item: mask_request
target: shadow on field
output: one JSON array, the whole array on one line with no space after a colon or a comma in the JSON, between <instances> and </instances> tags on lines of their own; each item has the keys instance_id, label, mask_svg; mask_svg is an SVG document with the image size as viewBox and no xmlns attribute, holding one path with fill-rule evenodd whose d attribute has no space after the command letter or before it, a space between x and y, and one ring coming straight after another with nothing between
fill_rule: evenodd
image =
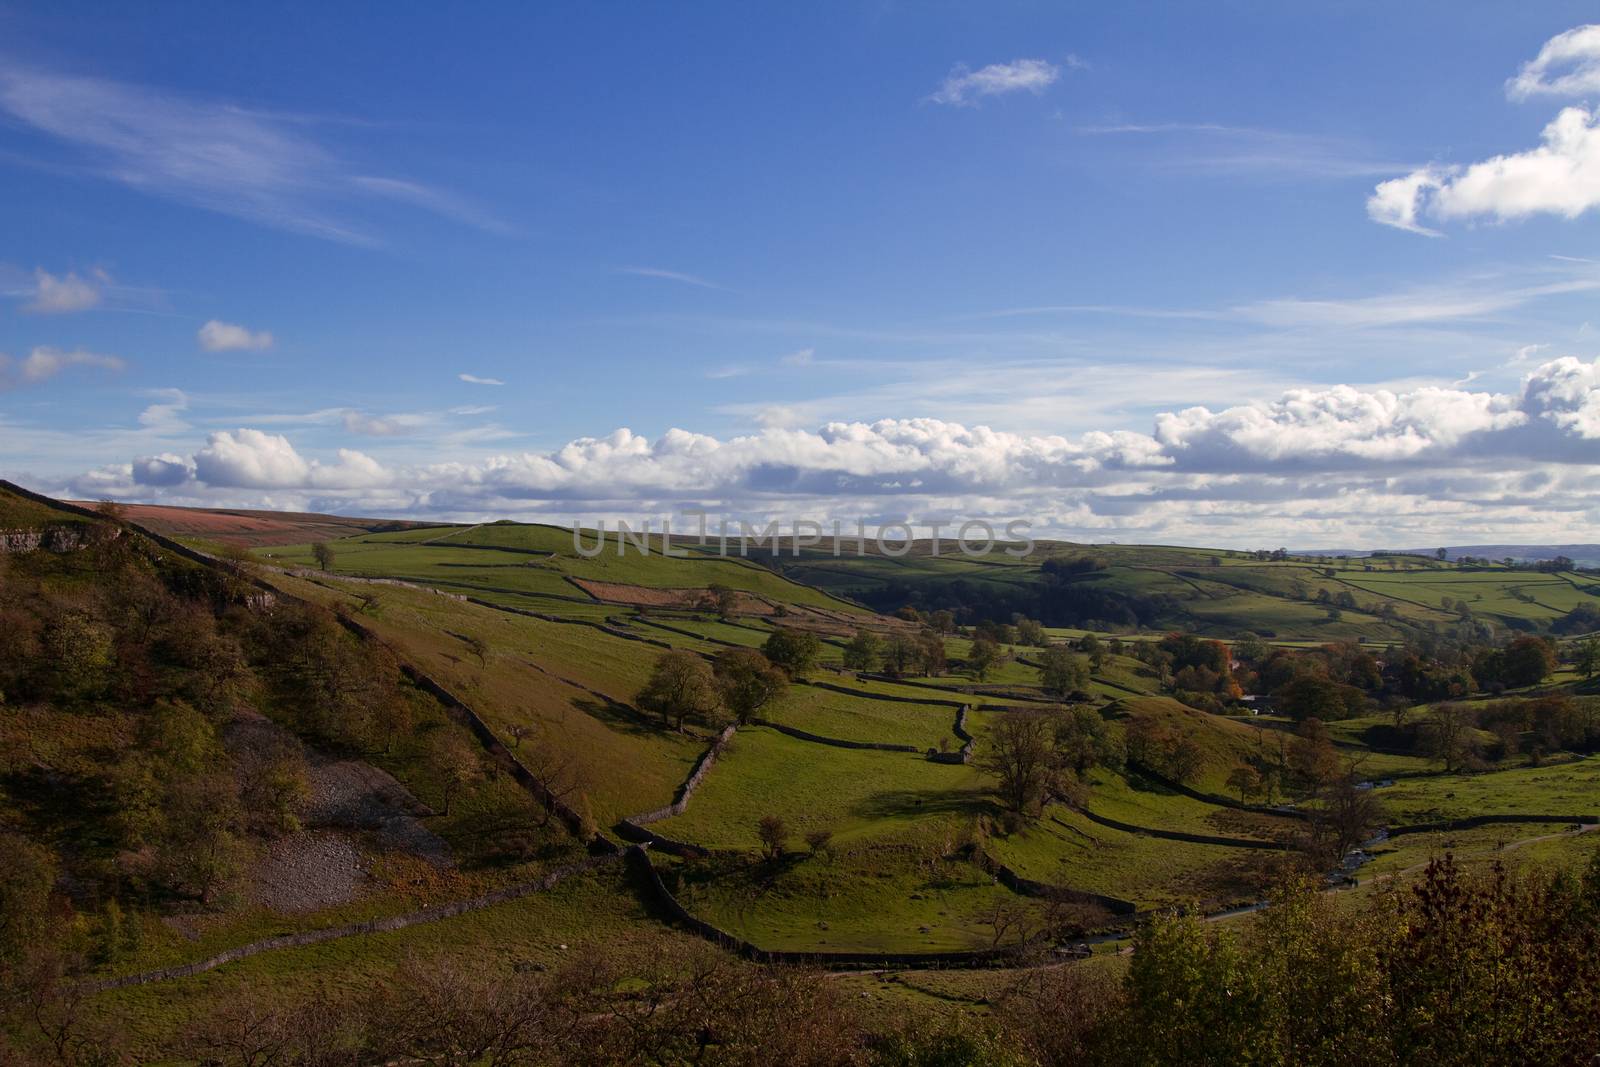
<instances>
[{"instance_id":1,"label":"shadow on field","mask_svg":"<svg viewBox=\"0 0 1600 1067\"><path fill-rule=\"evenodd\" d=\"M611 728L623 733L635 735L659 735L663 729L660 725L648 722L634 709L627 705L596 698L575 698L572 702L573 707L596 719Z\"/></svg>"},{"instance_id":2,"label":"shadow on field","mask_svg":"<svg viewBox=\"0 0 1600 1067\"><path fill-rule=\"evenodd\" d=\"M999 816L1002 810L989 795L975 792L956 792L932 790L900 790L873 794L854 805L849 812L854 816L871 819L884 818L948 815L974 816L983 815Z\"/></svg>"}]
</instances>

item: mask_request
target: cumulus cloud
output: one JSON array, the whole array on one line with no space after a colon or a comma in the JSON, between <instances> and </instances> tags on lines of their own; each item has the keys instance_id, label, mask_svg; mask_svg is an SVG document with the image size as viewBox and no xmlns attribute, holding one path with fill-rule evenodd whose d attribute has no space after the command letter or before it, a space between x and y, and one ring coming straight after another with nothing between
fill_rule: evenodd
<instances>
[{"instance_id":1,"label":"cumulus cloud","mask_svg":"<svg viewBox=\"0 0 1600 1067\"><path fill-rule=\"evenodd\" d=\"M1044 60L1024 58L1007 63L992 64L974 71L959 63L928 98L930 102L958 106L974 106L981 98L1024 91L1038 95L1060 78L1061 68Z\"/></svg>"},{"instance_id":2,"label":"cumulus cloud","mask_svg":"<svg viewBox=\"0 0 1600 1067\"><path fill-rule=\"evenodd\" d=\"M375 460L361 452L339 448L335 464L304 459L285 436L246 428L210 434L206 445L187 462L180 457L160 457L163 472L174 473L174 462L186 466L197 481L219 488L273 489L360 489L384 484L392 476Z\"/></svg>"},{"instance_id":3,"label":"cumulus cloud","mask_svg":"<svg viewBox=\"0 0 1600 1067\"><path fill-rule=\"evenodd\" d=\"M41 383L72 367L96 367L107 370L121 370L126 364L117 357L97 354L80 349L68 351L49 346L39 346L32 349L27 357L17 360L0 352L0 389Z\"/></svg>"},{"instance_id":4,"label":"cumulus cloud","mask_svg":"<svg viewBox=\"0 0 1600 1067\"><path fill-rule=\"evenodd\" d=\"M1546 42L1536 57L1524 64L1516 76L1507 82L1507 93L1513 99L1524 99L1537 95L1579 96L1600 91L1600 25L1585 25L1561 33Z\"/></svg>"},{"instance_id":5,"label":"cumulus cloud","mask_svg":"<svg viewBox=\"0 0 1600 1067\"><path fill-rule=\"evenodd\" d=\"M504 381L496 378L479 376L467 373L460 373L457 378L463 382L471 384L490 386L501 386L506 385Z\"/></svg>"},{"instance_id":6,"label":"cumulus cloud","mask_svg":"<svg viewBox=\"0 0 1600 1067\"><path fill-rule=\"evenodd\" d=\"M101 286L108 280L102 272L94 272L88 280L71 271L60 278L41 268L35 271L35 284L32 299L22 307L24 311L41 314L60 314L87 310L99 305L102 297Z\"/></svg>"},{"instance_id":7,"label":"cumulus cloud","mask_svg":"<svg viewBox=\"0 0 1600 1067\"><path fill-rule=\"evenodd\" d=\"M786 513L828 517L932 513L1033 515L1040 526L1121 533L1184 530L1197 541L1237 542L1251 531L1215 532L1251 517L1294 527L1301 537L1382 522L1421 534L1421 522L1448 522L1464 533L1485 514L1528 517L1560 510L1578 524L1600 487L1600 362L1564 357L1537 366L1513 392L1430 387L1401 391L1347 387L1290 390L1271 402L1165 412L1148 432L1098 431L1072 436L1018 433L927 418L825 423L804 428L778 420L754 433L721 438L676 427L652 439L623 427L603 436L577 438L551 451L499 453L472 461L403 465L342 448L330 459L303 456L286 437L249 428L215 433L190 455L170 451L90 473L74 483L82 493L145 495L169 500L258 503L407 514L596 516L662 514L688 503L712 502L735 514Z\"/></svg>"},{"instance_id":8,"label":"cumulus cloud","mask_svg":"<svg viewBox=\"0 0 1600 1067\"><path fill-rule=\"evenodd\" d=\"M1444 222L1480 218L1509 222L1544 214L1573 219L1600 205L1600 111L1582 105L1565 107L1542 130L1540 144L1528 150L1504 154L1464 166L1434 163L1378 184L1367 200L1367 214L1373 221L1423 235L1438 236L1439 232L1423 223L1424 216ZM1600 90L1600 26L1589 25L1555 36L1506 85L1513 100L1538 95L1583 95Z\"/></svg>"},{"instance_id":9,"label":"cumulus cloud","mask_svg":"<svg viewBox=\"0 0 1600 1067\"><path fill-rule=\"evenodd\" d=\"M170 453L164 453L159 455L135 458L131 466L130 472L133 482L143 486L166 487L180 485L191 480L194 476L196 467L193 459Z\"/></svg>"},{"instance_id":10,"label":"cumulus cloud","mask_svg":"<svg viewBox=\"0 0 1600 1067\"><path fill-rule=\"evenodd\" d=\"M245 327L212 319L197 330L197 338L202 349L208 352L234 351L238 350L259 351L271 348L274 343L273 335L267 331L251 331Z\"/></svg>"}]
</instances>

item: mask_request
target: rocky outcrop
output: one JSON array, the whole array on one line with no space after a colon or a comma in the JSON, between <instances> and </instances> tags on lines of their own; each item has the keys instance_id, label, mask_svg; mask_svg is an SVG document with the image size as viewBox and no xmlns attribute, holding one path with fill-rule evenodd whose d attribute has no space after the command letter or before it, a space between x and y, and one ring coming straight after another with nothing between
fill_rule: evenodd
<instances>
[{"instance_id":1,"label":"rocky outcrop","mask_svg":"<svg viewBox=\"0 0 1600 1067\"><path fill-rule=\"evenodd\" d=\"M94 527L81 523L63 523L47 525L36 529L0 531L0 554L24 554L41 550L61 554L77 551L94 544L121 536L122 530L114 526Z\"/></svg>"}]
</instances>

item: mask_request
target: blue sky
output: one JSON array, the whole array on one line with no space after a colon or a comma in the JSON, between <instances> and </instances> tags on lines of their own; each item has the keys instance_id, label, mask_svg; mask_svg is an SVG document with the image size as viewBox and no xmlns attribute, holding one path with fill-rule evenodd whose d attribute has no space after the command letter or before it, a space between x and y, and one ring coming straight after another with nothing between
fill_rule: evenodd
<instances>
[{"instance_id":1,"label":"blue sky","mask_svg":"<svg viewBox=\"0 0 1600 1067\"><path fill-rule=\"evenodd\" d=\"M1373 544L1574 539L1599 520L1600 382L1597 343L1600 37L1584 4L473 5L11 5L0 6L0 474L77 496L402 514L565 519L669 514L689 502L739 515L923 521L945 515L1024 516L1059 537L1227 544Z\"/></svg>"}]
</instances>

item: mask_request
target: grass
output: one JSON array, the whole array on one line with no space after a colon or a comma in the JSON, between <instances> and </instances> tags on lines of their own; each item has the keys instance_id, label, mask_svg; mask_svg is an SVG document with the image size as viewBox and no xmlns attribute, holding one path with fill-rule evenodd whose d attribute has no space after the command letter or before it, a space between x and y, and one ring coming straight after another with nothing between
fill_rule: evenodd
<instances>
[{"instance_id":1,"label":"grass","mask_svg":"<svg viewBox=\"0 0 1600 1067\"><path fill-rule=\"evenodd\" d=\"M840 749L797 740L768 729L745 726L737 735L682 815L654 824L652 828L667 836L715 849L757 849L757 823L768 814L782 817L797 840L810 830L830 830L841 843L905 829L918 822L976 815L992 809L986 780L972 767L931 763L920 755Z\"/></svg>"},{"instance_id":2,"label":"grass","mask_svg":"<svg viewBox=\"0 0 1600 1067\"><path fill-rule=\"evenodd\" d=\"M409 957L424 960L441 954L470 955L474 968L492 972L533 965L556 966L585 952L600 951L626 965L628 960L644 960L691 937L657 924L644 913L619 871L603 871L565 881L552 890L431 924L261 954L193 977L103 993L93 1000L94 1009L104 1020L131 1039L136 1060L159 1043L193 1028L195 1017L228 1002L267 991L276 996L319 994L338 998L357 997L378 985Z\"/></svg>"},{"instance_id":3,"label":"grass","mask_svg":"<svg viewBox=\"0 0 1600 1067\"><path fill-rule=\"evenodd\" d=\"M956 712L949 707L926 704L911 704L852 696L817 688L796 686L774 707L763 711L764 718L826 737L855 741L914 745L921 749L938 748L943 741L953 750L961 744L952 731Z\"/></svg>"},{"instance_id":4,"label":"grass","mask_svg":"<svg viewBox=\"0 0 1600 1067\"><path fill-rule=\"evenodd\" d=\"M925 864L911 863L901 851L887 855L866 850L842 855L792 856L777 864L746 864L703 881L687 876L679 898L698 915L764 948L840 951L925 952L992 948L995 932L986 922L997 907L1014 904L1018 898L970 863L932 860Z\"/></svg>"},{"instance_id":5,"label":"grass","mask_svg":"<svg viewBox=\"0 0 1600 1067\"><path fill-rule=\"evenodd\" d=\"M1114 830L1094 823L1065 807L1051 806L1041 819L1014 834L993 837L988 844L989 853L1027 878L1128 899L1142 906L1196 903L1210 910L1256 899L1272 852L1176 842Z\"/></svg>"},{"instance_id":6,"label":"grass","mask_svg":"<svg viewBox=\"0 0 1600 1067\"><path fill-rule=\"evenodd\" d=\"M1485 814L1600 815L1600 758L1593 757L1564 764L1523 768L1468 775L1441 775L1401 780L1376 792L1394 822L1424 822Z\"/></svg>"},{"instance_id":7,"label":"grass","mask_svg":"<svg viewBox=\"0 0 1600 1067\"><path fill-rule=\"evenodd\" d=\"M1206 803L1151 783L1138 782L1103 769L1096 769L1089 777L1090 795L1087 808L1095 814L1131 825L1205 835L1263 840L1279 840L1295 827L1293 820L1237 810Z\"/></svg>"},{"instance_id":8,"label":"grass","mask_svg":"<svg viewBox=\"0 0 1600 1067\"><path fill-rule=\"evenodd\" d=\"M623 707L643 683L649 668L648 647L583 626L542 621L404 588L381 587L377 609L360 617L363 623L481 713L509 745L514 725L531 730L530 745L543 745L569 767L566 773L601 825L668 802L704 746L698 739L660 729ZM288 591L320 600L352 602L353 596L332 582L325 586L291 578L274 578ZM488 648L484 665L475 659L462 637L478 637Z\"/></svg>"}]
</instances>

